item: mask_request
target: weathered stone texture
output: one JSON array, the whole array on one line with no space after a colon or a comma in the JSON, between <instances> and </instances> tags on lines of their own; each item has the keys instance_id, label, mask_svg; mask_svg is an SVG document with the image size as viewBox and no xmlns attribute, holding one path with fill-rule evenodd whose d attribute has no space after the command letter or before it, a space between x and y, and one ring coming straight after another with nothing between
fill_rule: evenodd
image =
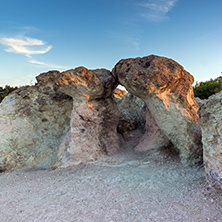
<instances>
[{"instance_id":1,"label":"weathered stone texture","mask_svg":"<svg viewBox=\"0 0 222 222\"><path fill-rule=\"evenodd\" d=\"M58 149L61 139L65 136L69 129L69 125L72 106L72 100L69 96L57 93L42 86L36 85L38 86L25 87L18 89L5 98L0 105L0 151L0 171L19 169L31 169L52 168L58 163ZM42 91L47 92L47 94L40 92Z\"/></svg>"},{"instance_id":2,"label":"weathered stone texture","mask_svg":"<svg viewBox=\"0 0 222 222\"><path fill-rule=\"evenodd\" d=\"M0 105L0 171L19 169L32 169L49 168L61 166L67 166L97 159L106 154L110 155L120 150L120 137L128 144L129 140L134 141L135 151L145 151L172 144L179 150L181 160L185 163L192 164L201 162L202 158L201 130L197 123L198 118L196 101L194 99L192 87L193 77L181 66L173 60L152 55L145 58L125 59L118 62L114 68L112 73L105 69L89 70L83 66L63 72L53 71L43 73L36 77L38 82L36 86L20 88L5 98ZM129 93L116 89L118 84L124 86ZM216 170L213 175L220 177L220 171ZM209 169L216 169L208 160ZM212 154L207 155L207 148L204 155L206 160ZM219 142L219 135L215 137Z\"/></svg>"},{"instance_id":3,"label":"weathered stone texture","mask_svg":"<svg viewBox=\"0 0 222 222\"><path fill-rule=\"evenodd\" d=\"M138 141L138 145L134 149L138 152L143 152L147 151L151 149L155 149L163 147L168 147L170 143L167 137L162 132L158 126L155 120L144 102L139 98L128 93L122 98L122 99L118 101L117 105L119 110L121 114L120 119L117 130L123 137L126 141L132 139L136 140L134 134L141 135Z\"/></svg>"},{"instance_id":4,"label":"weathered stone texture","mask_svg":"<svg viewBox=\"0 0 222 222\"><path fill-rule=\"evenodd\" d=\"M127 93L127 91L117 88L115 88L114 93L113 91L114 96L117 101L122 99Z\"/></svg>"},{"instance_id":5,"label":"weathered stone texture","mask_svg":"<svg viewBox=\"0 0 222 222\"><path fill-rule=\"evenodd\" d=\"M203 153L206 175L208 180L212 186L216 189L222 190L222 91L208 98L205 102L200 108L198 112L200 116L199 123L202 129Z\"/></svg>"},{"instance_id":6,"label":"weathered stone texture","mask_svg":"<svg viewBox=\"0 0 222 222\"><path fill-rule=\"evenodd\" d=\"M142 152L147 151L151 149L155 149L163 147L169 147L170 143L169 139L166 136L158 126L156 121L150 112L147 108L144 110L145 124L145 130L144 134L141 138L138 144L135 148L135 151Z\"/></svg>"},{"instance_id":7,"label":"weathered stone texture","mask_svg":"<svg viewBox=\"0 0 222 222\"><path fill-rule=\"evenodd\" d=\"M146 104L148 109L151 113L160 129L179 150L181 159L184 163L193 164L202 160L202 153L201 132L199 127L196 123L198 119L196 101L195 103L192 86L194 79L189 73L184 70L184 68L173 60L152 55L144 58L128 59L124 59L118 62L114 68L113 73L119 81L126 89L130 93L142 99Z\"/></svg>"},{"instance_id":8,"label":"weathered stone texture","mask_svg":"<svg viewBox=\"0 0 222 222\"><path fill-rule=\"evenodd\" d=\"M129 140L132 139L133 135L133 131L139 129L143 135L144 131L145 123L144 111L146 107L145 103L140 99L138 97L134 96L129 93L127 93L122 99L117 102L117 105L120 112L120 118L119 123L117 129L118 133L122 135L125 140Z\"/></svg>"},{"instance_id":9,"label":"weathered stone texture","mask_svg":"<svg viewBox=\"0 0 222 222\"><path fill-rule=\"evenodd\" d=\"M108 153L116 152L119 148L119 140L117 134L117 125L119 121L119 113L113 95L113 89L117 86L117 82L110 71L104 69L90 70L83 67L80 67L75 69L64 72L59 75L55 82L55 87L58 92L65 93L73 98L73 108L71 117L70 130L63 142L62 146L60 148L61 161L64 166L92 160L96 160L100 156Z\"/></svg>"}]
</instances>

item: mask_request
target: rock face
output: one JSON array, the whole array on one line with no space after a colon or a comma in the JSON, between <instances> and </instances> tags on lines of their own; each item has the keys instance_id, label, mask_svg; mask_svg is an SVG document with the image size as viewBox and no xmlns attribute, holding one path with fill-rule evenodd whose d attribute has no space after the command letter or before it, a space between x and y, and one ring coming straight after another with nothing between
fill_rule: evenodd
<instances>
[{"instance_id":1,"label":"rock face","mask_svg":"<svg viewBox=\"0 0 222 222\"><path fill-rule=\"evenodd\" d=\"M113 91L117 85L117 82L110 71L104 69L90 70L83 67L78 68L61 73L55 80L55 87L57 92L64 93L72 97L73 99L73 108L71 116L70 130L65 138L61 147L60 148L60 154L63 167L64 166L97 159L101 155L108 153L116 152L119 148L119 140L117 134L117 127L119 120L119 112L115 101L113 97Z\"/></svg>"},{"instance_id":2,"label":"rock face","mask_svg":"<svg viewBox=\"0 0 222 222\"><path fill-rule=\"evenodd\" d=\"M142 136L145 130L145 118L144 114L146 107L145 103L140 99L138 97L134 96L129 93L127 93L122 99L117 102L117 105L120 112L120 118L117 129L118 133L122 134L123 139L128 141L134 137L134 132L135 130L139 130Z\"/></svg>"},{"instance_id":3,"label":"rock face","mask_svg":"<svg viewBox=\"0 0 222 222\"><path fill-rule=\"evenodd\" d=\"M169 147L171 144L169 140L166 136L161 130L157 124L156 120L155 119L150 112L146 106L146 109L144 110L145 124L145 130L144 134L140 139L139 143L138 144L135 148L135 151L140 152L142 152L147 151L151 149L155 149L163 147Z\"/></svg>"},{"instance_id":4,"label":"rock face","mask_svg":"<svg viewBox=\"0 0 222 222\"><path fill-rule=\"evenodd\" d=\"M114 91L114 93L113 93L115 98L117 101L123 98L127 93L125 90L122 90L118 88L117 87Z\"/></svg>"},{"instance_id":5,"label":"rock face","mask_svg":"<svg viewBox=\"0 0 222 222\"><path fill-rule=\"evenodd\" d=\"M39 81L37 86L25 87L18 89L5 98L0 105L0 156L0 171L19 169L35 169L52 168L58 163L58 148L62 138L66 135L69 130L70 117L72 108L72 100L69 96L54 92L50 84L52 76L56 76L59 72L48 72L50 73L40 75L37 79Z\"/></svg>"},{"instance_id":6,"label":"rock face","mask_svg":"<svg viewBox=\"0 0 222 222\"><path fill-rule=\"evenodd\" d=\"M203 105L204 105L207 100L205 99L203 100L198 97L195 97L195 100L197 104L198 109Z\"/></svg>"},{"instance_id":7,"label":"rock face","mask_svg":"<svg viewBox=\"0 0 222 222\"><path fill-rule=\"evenodd\" d=\"M198 113L200 117L199 122L202 130L203 154L204 161L206 174L208 180L212 186L216 189L222 190L222 146L221 148L222 140L222 91L208 98L203 104L200 108Z\"/></svg>"},{"instance_id":8,"label":"rock face","mask_svg":"<svg viewBox=\"0 0 222 222\"><path fill-rule=\"evenodd\" d=\"M180 157L183 163L192 164L197 162L201 162L202 153L201 132L200 128L196 123L198 119L197 108L193 93L192 86L194 79L189 73L184 70L185 69L173 60L152 55L144 58L128 59L124 59L118 62L114 68L113 73L122 85L132 94L142 99L146 104L148 109L154 118L158 126L161 130L180 152Z\"/></svg>"},{"instance_id":9,"label":"rock face","mask_svg":"<svg viewBox=\"0 0 222 222\"><path fill-rule=\"evenodd\" d=\"M133 149L138 152L143 152L147 151L151 149L156 149L162 147L167 147L170 143L167 137L161 131L152 115L143 101L137 97L132 95L128 92L122 99L118 101L117 106L121 113L120 120L118 125L117 130L123 137L127 141L132 139L137 140L135 144L139 144Z\"/></svg>"}]
</instances>

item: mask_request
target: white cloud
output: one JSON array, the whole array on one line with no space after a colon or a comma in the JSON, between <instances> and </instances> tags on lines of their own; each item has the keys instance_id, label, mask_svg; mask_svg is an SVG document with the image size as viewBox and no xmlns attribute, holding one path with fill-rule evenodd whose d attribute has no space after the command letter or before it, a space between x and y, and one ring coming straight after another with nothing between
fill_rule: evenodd
<instances>
[{"instance_id":1,"label":"white cloud","mask_svg":"<svg viewBox=\"0 0 222 222\"><path fill-rule=\"evenodd\" d=\"M34 64L46 67L53 69L53 68L58 69L67 69L67 67L55 65L53 64L48 64L40 61L34 60L32 60L28 61L32 64Z\"/></svg>"},{"instance_id":2,"label":"white cloud","mask_svg":"<svg viewBox=\"0 0 222 222\"><path fill-rule=\"evenodd\" d=\"M144 11L140 14L147 19L152 22L160 22L168 18L167 15L167 14L175 5L178 0L147 0L149 1L139 4L140 7L143 7Z\"/></svg>"},{"instance_id":3,"label":"white cloud","mask_svg":"<svg viewBox=\"0 0 222 222\"><path fill-rule=\"evenodd\" d=\"M1 38L0 40L0 44L7 46L7 47L5 50L5 51L14 53L23 54L27 56L27 57L31 57L31 55L42 54L44 54L48 52L52 47L53 46L46 46L46 43L41 40L31 38L27 38L28 37L24 38Z\"/></svg>"},{"instance_id":4,"label":"white cloud","mask_svg":"<svg viewBox=\"0 0 222 222\"><path fill-rule=\"evenodd\" d=\"M45 54L46 53L53 48L52 47L51 45L47 46L46 43L41 40L32 38L25 37L21 38L8 38L4 37L6 38L0 38L0 44L1 44L7 47L5 50L7 52L22 54L28 57L29 58L28 62L32 64L38 65L49 68L54 69L65 69L66 67L56 65L52 64L48 64L44 62L38 61L33 58L33 55Z\"/></svg>"}]
</instances>

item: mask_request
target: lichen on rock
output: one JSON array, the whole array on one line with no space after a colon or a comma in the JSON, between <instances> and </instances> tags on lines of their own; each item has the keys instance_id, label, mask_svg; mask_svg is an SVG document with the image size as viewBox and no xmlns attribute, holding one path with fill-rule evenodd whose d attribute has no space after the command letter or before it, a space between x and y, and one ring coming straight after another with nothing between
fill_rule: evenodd
<instances>
[{"instance_id":1,"label":"lichen on rock","mask_svg":"<svg viewBox=\"0 0 222 222\"><path fill-rule=\"evenodd\" d=\"M0 133L0 171L19 169L44 169L56 167L58 160L58 148L62 138L65 136L69 129L69 125L72 106L72 98L66 95L58 94L50 87L38 82L37 86L23 87L18 89L5 98L0 105L0 126L1 124ZM42 74L47 82L47 75L51 77L51 73Z\"/></svg>"}]
</instances>

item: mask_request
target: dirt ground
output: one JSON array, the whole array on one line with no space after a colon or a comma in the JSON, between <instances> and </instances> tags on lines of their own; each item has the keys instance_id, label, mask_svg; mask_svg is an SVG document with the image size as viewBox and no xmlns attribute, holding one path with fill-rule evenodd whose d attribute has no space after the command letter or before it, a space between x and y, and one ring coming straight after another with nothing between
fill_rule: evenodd
<instances>
[{"instance_id":1,"label":"dirt ground","mask_svg":"<svg viewBox=\"0 0 222 222\"><path fill-rule=\"evenodd\" d=\"M0 174L0 222L36 222L40 221L79 222L84 221L91 222L143 222L147 221L164 222L199 222L206 221L217 222L222 221L222 193L214 190L205 182L204 169L201 167L186 167L181 164L177 155L172 154L167 150L164 149L160 150L151 150L145 154L136 154L131 151L124 151L102 161L66 168L53 170L8 172Z\"/></svg>"}]
</instances>

